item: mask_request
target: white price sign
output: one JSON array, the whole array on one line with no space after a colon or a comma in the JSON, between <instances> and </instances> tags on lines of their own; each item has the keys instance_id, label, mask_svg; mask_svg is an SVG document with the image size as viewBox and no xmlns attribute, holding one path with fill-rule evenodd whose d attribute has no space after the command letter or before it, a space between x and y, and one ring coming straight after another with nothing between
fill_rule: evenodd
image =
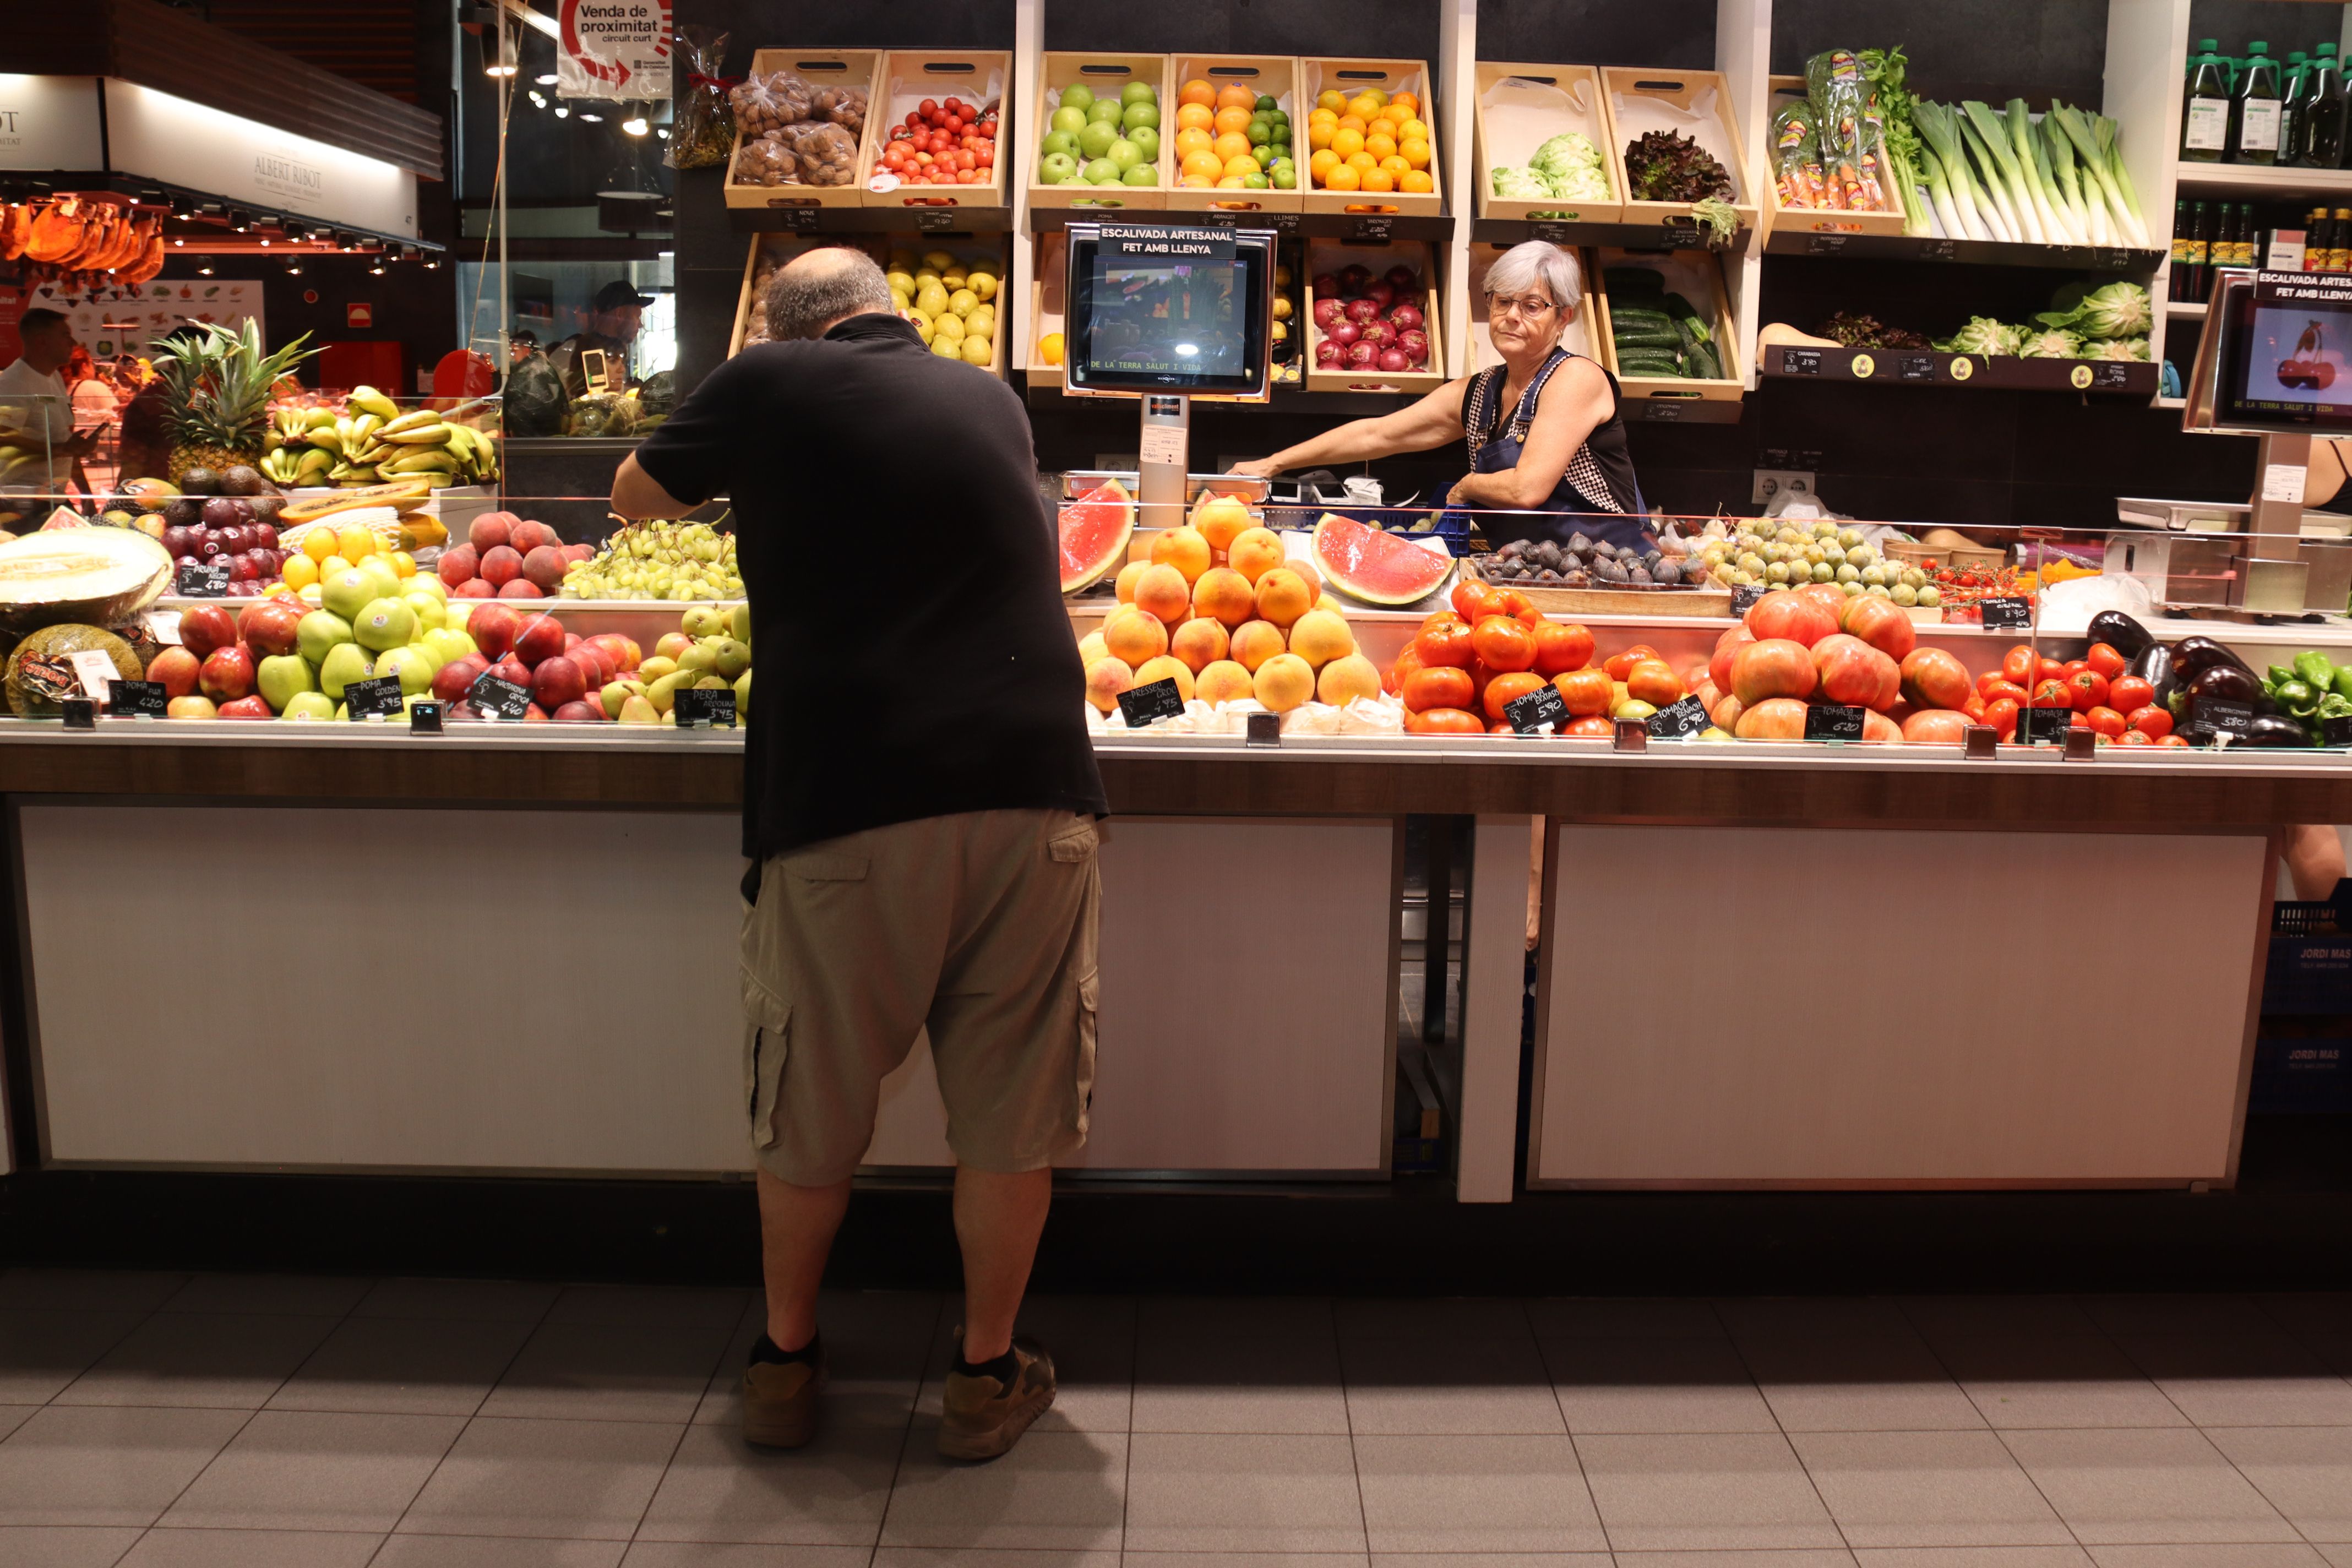
<instances>
[{"instance_id":1,"label":"white price sign","mask_svg":"<svg viewBox=\"0 0 2352 1568\"><path fill-rule=\"evenodd\" d=\"M672 12L670 0L561 0L559 10L560 44L557 91L562 96L615 100L664 98L670 95Z\"/></svg>"}]
</instances>

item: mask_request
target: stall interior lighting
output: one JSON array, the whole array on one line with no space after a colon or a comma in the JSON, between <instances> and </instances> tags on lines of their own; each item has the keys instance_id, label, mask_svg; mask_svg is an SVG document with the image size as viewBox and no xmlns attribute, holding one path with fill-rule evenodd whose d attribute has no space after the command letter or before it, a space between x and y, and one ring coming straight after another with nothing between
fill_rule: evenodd
<instances>
[{"instance_id":1,"label":"stall interior lighting","mask_svg":"<svg viewBox=\"0 0 2352 1568\"><path fill-rule=\"evenodd\" d=\"M560 119L567 118L571 112L567 108L559 104L553 110L554 116Z\"/></svg>"},{"instance_id":2,"label":"stall interior lighting","mask_svg":"<svg viewBox=\"0 0 2352 1568\"><path fill-rule=\"evenodd\" d=\"M585 122L601 123L604 117L598 114L583 110L579 117Z\"/></svg>"},{"instance_id":3,"label":"stall interior lighting","mask_svg":"<svg viewBox=\"0 0 2352 1568\"><path fill-rule=\"evenodd\" d=\"M644 116L638 115L623 121L621 128L627 135L640 137L646 135L649 128L649 123Z\"/></svg>"},{"instance_id":4,"label":"stall interior lighting","mask_svg":"<svg viewBox=\"0 0 2352 1568\"><path fill-rule=\"evenodd\" d=\"M214 268L208 260L200 264L197 269L198 276L209 277L214 275Z\"/></svg>"},{"instance_id":5,"label":"stall interior lighting","mask_svg":"<svg viewBox=\"0 0 2352 1568\"><path fill-rule=\"evenodd\" d=\"M538 75L534 79L535 84L541 87L548 87L556 85L559 79L558 76L552 73Z\"/></svg>"},{"instance_id":6,"label":"stall interior lighting","mask_svg":"<svg viewBox=\"0 0 2352 1568\"><path fill-rule=\"evenodd\" d=\"M289 276L300 276L303 270L302 265L298 258L289 258L286 264L286 271Z\"/></svg>"},{"instance_id":7,"label":"stall interior lighting","mask_svg":"<svg viewBox=\"0 0 2352 1568\"><path fill-rule=\"evenodd\" d=\"M543 95L536 89L529 90L528 97L534 106L544 109L547 105L547 101Z\"/></svg>"},{"instance_id":8,"label":"stall interior lighting","mask_svg":"<svg viewBox=\"0 0 2352 1568\"><path fill-rule=\"evenodd\" d=\"M384 275L385 268L383 261L379 258L373 262L368 269L371 275L377 276Z\"/></svg>"}]
</instances>

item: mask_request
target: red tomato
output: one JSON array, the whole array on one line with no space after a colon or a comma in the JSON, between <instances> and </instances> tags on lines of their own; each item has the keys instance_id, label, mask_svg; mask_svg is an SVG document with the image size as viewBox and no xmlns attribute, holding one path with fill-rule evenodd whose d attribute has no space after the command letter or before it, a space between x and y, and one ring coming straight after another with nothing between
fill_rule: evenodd
<instances>
[{"instance_id":1,"label":"red tomato","mask_svg":"<svg viewBox=\"0 0 2352 1568\"><path fill-rule=\"evenodd\" d=\"M1549 677L1584 668L1588 665L1594 648L1594 638L1583 626L1546 621L1532 628L1537 652L1535 669Z\"/></svg>"},{"instance_id":2,"label":"red tomato","mask_svg":"<svg viewBox=\"0 0 2352 1568\"><path fill-rule=\"evenodd\" d=\"M1479 660L1496 672L1528 670L1535 664L1536 646L1531 630L1522 622L1503 614L1489 615L1477 623L1472 633L1472 646Z\"/></svg>"},{"instance_id":3,"label":"red tomato","mask_svg":"<svg viewBox=\"0 0 2352 1568\"><path fill-rule=\"evenodd\" d=\"M1496 594L1499 605L1494 613L1524 620L1533 609L1532 603L1524 593L1515 588L1500 588Z\"/></svg>"},{"instance_id":4,"label":"red tomato","mask_svg":"<svg viewBox=\"0 0 2352 1568\"><path fill-rule=\"evenodd\" d=\"M1969 715L1973 721L1982 722L1986 710L1984 699L1980 696L1972 694L1963 704L1960 710Z\"/></svg>"},{"instance_id":5,"label":"red tomato","mask_svg":"<svg viewBox=\"0 0 2352 1568\"><path fill-rule=\"evenodd\" d=\"M2111 707L2098 705L2088 709L2084 715L2088 726L2108 739L2119 738L2126 729L2125 716Z\"/></svg>"},{"instance_id":6,"label":"red tomato","mask_svg":"<svg viewBox=\"0 0 2352 1568\"><path fill-rule=\"evenodd\" d=\"M2074 711L2070 716L2070 728L2078 728L2090 729L2091 727L2087 715L2081 711Z\"/></svg>"},{"instance_id":7,"label":"red tomato","mask_svg":"<svg viewBox=\"0 0 2352 1568\"><path fill-rule=\"evenodd\" d=\"M2001 741L2013 741L2019 719L2020 702L2012 698L2002 696L1986 702L1981 721L1994 729Z\"/></svg>"},{"instance_id":8,"label":"red tomato","mask_svg":"<svg viewBox=\"0 0 2352 1568\"><path fill-rule=\"evenodd\" d=\"M1663 655L1648 645L1637 643L1604 661L1602 667L1613 681L1624 680L1633 665L1646 659L1663 661Z\"/></svg>"},{"instance_id":9,"label":"red tomato","mask_svg":"<svg viewBox=\"0 0 2352 1568\"><path fill-rule=\"evenodd\" d=\"M2111 682L2125 670L2128 662L2120 652L2110 645L2102 642L2091 645L2085 655L2087 665Z\"/></svg>"},{"instance_id":10,"label":"red tomato","mask_svg":"<svg viewBox=\"0 0 2352 1568\"><path fill-rule=\"evenodd\" d=\"M2127 729L2118 740L2118 743L2126 746L2154 746L2157 742L2144 731L2137 729Z\"/></svg>"},{"instance_id":11,"label":"red tomato","mask_svg":"<svg viewBox=\"0 0 2352 1568\"><path fill-rule=\"evenodd\" d=\"M2014 645L2004 653L2000 668L2003 678L2022 688L2031 686L2037 677L2038 672L2035 653L2031 645Z\"/></svg>"},{"instance_id":12,"label":"red tomato","mask_svg":"<svg viewBox=\"0 0 2352 1568\"><path fill-rule=\"evenodd\" d=\"M2029 705L2037 708L2072 708L2074 700L2072 690L2063 680L2052 678L2039 679L2032 692Z\"/></svg>"},{"instance_id":13,"label":"red tomato","mask_svg":"<svg viewBox=\"0 0 2352 1568\"><path fill-rule=\"evenodd\" d=\"M2066 674L2070 676L2077 671L2089 668L2090 665L2086 659L2074 659L2063 662L2063 668Z\"/></svg>"},{"instance_id":14,"label":"red tomato","mask_svg":"<svg viewBox=\"0 0 2352 1568\"><path fill-rule=\"evenodd\" d=\"M2154 705L2145 705L2128 711L2125 723L2133 731L2145 733L2152 740L2161 740L2172 733L2174 723L2172 716L2167 709Z\"/></svg>"},{"instance_id":15,"label":"red tomato","mask_svg":"<svg viewBox=\"0 0 2352 1568\"><path fill-rule=\"evenodd\" d=\"M1572 719L1559 732L1564 736L1609 739L1614 736L1614 722L1604 717L1588 716Z\"/></svg>"},{"instance_id":16,"label":"red tomato","mask_svg":"<svg viewBox=\"0 0 2352 1568\"><path fill-rule=\"evenodd\" d=\"M1427 627L1417 636L1414 645L1424 666L1454 668L1467 670L1475 657L1471 629L1468 626L1456 623Z\"/></svg>"},{"instance_id":17,"label":"red tomato","mask_svg":"<svg viewBox=\"0 0 2352 1568\"><path fill-rule=\"evenodd\" d=\"M2108 704L2128 714L2153 702L2155 694L2152 683L2142 678L2126 676L2119 679L2111 679L2108 691Z\"/></svg>"},{"instance_id":18,"label":"red tomato","mask_svg":"<svg viewBox=\"0 0 2352 1568\"><path fill-rule=\"evenodd\" d=\"M2108 694L2106 680L2086 667L2069 673L2064 682L2073 696L2073 704L2077 710L2086 712L2095 708L2106 706Z\"/></svg>"},{"instance_id":19,"label":"red tomato","mask_svg":"<svg viewBox=\"0 0 2352 1568\"><path fill-rule=\"evenodd\" d=\"M2009 680L1995 672L1979 684L1979 694L1987 703L2004 698L2012 700L2021 705L2025 703L2029 695L2028 689Z\"/></svg>"},{"instance_id":20,"label":"red tomato","mask_svg":"<svg viewBox=\"0 0 2352 1568\"><path fill-rule=\"evenodd\" d=\"M2158 737L2155 743L2161 747L2174 747L2188 748L2189 743L2185 738L2177 734L2169 733Z\"/></svg>"},{"instance_id":21,"label":"red tomato","mask_svg":"<svg viewBox=\"0 0 2352 1568\"><path fill-rule=\"evenodd\" d=\"M2037 679L2046 680L2051 679L2064 680L2071 672L2063 662L2048 658L2041 658L2037 666Z\"/></svg>"},{"instance_id":22,"label":"red tomato","mask_svg":"<svg viewBox=\"0 0 2352 1568\"><path fill-rule=\"evenodd\" d=\"M937 100L929 99L920 100L916 112L926 119L929 118L940 110L940 106Z\"/></svg>"}]
</instances>

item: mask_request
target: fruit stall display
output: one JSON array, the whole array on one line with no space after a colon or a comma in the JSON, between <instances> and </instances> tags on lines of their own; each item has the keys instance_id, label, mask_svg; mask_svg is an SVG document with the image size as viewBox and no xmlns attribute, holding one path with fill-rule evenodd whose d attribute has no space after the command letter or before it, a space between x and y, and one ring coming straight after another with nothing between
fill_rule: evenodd
<instances>
[{"instance_id":1,"label":"fruit stall display","mask_svg":"<svg viewBox=\"0 0 2352 1568\"><path fill-rule=\"evenodd\" d=\"M1048 51L1038 61L1036 108L1023 134L1036 144L1026 151L1032 206L1161 209L1173 179L1176 138L1162 115L1175 90L1165 55L1107 55Z\"/></svg>"},{"instance_id":2,"label":"fruit stall display","mask_svg":"<svg viewBox=\"0 0 2352 1568\"><path fill-rule=\"evenodd\" d=\"M997 142L1005 120L1004 96L1013 80L1010 51L943 48L893 51L885 56L868 107L869 120L879 117L873 158L861 187L865 205L910 208L925 206L1003 207L1010 205L1006 170L1013 155L999 156ZM952 172L940 165L942 157L955 163ZM893 148L906 148L893 160Z\"/></svg>"},{"instance_id":3,"label":"fruit stall display","mask_svg":"<svg viewBox=\"0 0 2352 1568\"><path fill-rule=\"evenodd\" d=\"M1171 164L1176 174L1166 205L1172 210L1297 211L1302 208L1300 149L1297 132L1303 121L1295 89L1298 62L1291 57L1178 55L1171 59L1171 78L1177 84L1176 113L1194 103L1212 110L1208 125L1169 122L1162 134L1172 134ZM1213 151L1229 124L1244 137L1253 166L1242 169L1222 168L1212 177L1203 166L1196 175L1183 168L1184 159L1194 151ZM1230 110L1247 110L1245 118L1224 119Z\"/></svg>"},{"instance_id":4,"label":"fruit stall display","mask_svg":"<svg viewBox=\"0 0 2352 1568\"><path fill-rule=\"evenodd\" d=\"M1713 70L1605 67L1601 71L1615 145L1610 149L1610 174L1623 202L1622 220L1631 223L1687 221L1700 203L1721 204L1709 216L1717 225L1755 228L1759 218L1755 194L1748 185L1745 161L1727 81Z\"/></svg>"},{"instance_id":5,"label":"fruit stall display","mask_svg":"<svg viewBox=\"0 0 2352 1568\"><path fill-rule=\"evenodd\" d=\"M983 237L944 240L908 236L885 236L856 245L845 240L810 241L786 236L761 236L751 240L732 334L730 354L768 341L763 305L767 286L779 268L808 249L837 246L863 250L885 268L897 309L917 330L932 352L1002 375L1007 365L1001 328L1006 300L1003 288L1010 258L1005 241Z\"/></svg>"},{"instance_id":6,"label":"fruit stall display","mask_svg":"<svg viewBox=\"0 0 2352 1568\"><path fill-rule=\"evenodd\" d=\"M1310 241L1302 248L1306 276L1306 384L1308 391L1427 392L1444 384L1445 361L1439 324L1441 292L1433 247L1420 240L1366 246L1337 241Z\"/></svg>"},{"instance_id":7,"label":"fruit stall display","mask_svg":"<svg viewBox=\"0 0 2352 1568\"><path fill-rule=\"evenodd\" d=\"M1656 544L1645 549L1612 546L1576 531L1566 542L1510 541L1489 554L1469 558L1466 574L1489 584L1518 589L1538 609L1564 614L1723 615L1729 613L1729 591L1710 582L1708 567L1693 544L1670 524Z\"/></svg>"},{"instance_id":8,"label":"fruit stall display","mask_svg":"<svg viewBox=\"0 0 2352 1568\"><path fill-rule=\"evenodd\" d=\"M1605 366L1617 375L1632 417L1644 417L1650 403L1672 404L1678 416L1688 417L1693 400L1732 418L1744 395L1744 370L1737 342L1737 319L1728 303L1719 257L1706 249L1684 249L1664 254L1599 247L1588 254L1588 273L1598 278L1591 331Z\"/></svg>"},{"instance_id":9,"label":"fruit stall display","mask_svg":"<svg viewBox=\"0 0 2352 1568\"><path fill-rule=\"evenodd\" d=\"M1827 585L1846 595L1883 597L1904 608L1935 609L1942 600L1927 570L1887 559L1853 523L1833 520L1709 519L1693 542L1696 554L1712 581L1726 587Z\"/></svg>"},{"instance_id":10,"label":"fruit stall display","mask_svg":"<svg viewBox=\"0 0 2352 1568\"><path fill-rule=\"evenodd\" d=\"M1444 210L1430 71L1423 61L1301 58L1297 96L1312 102L1306 127L1305 209L1315 213L1381 212L1434 216Z\"/></svg>"},{"instance_id":11,"label":"fruit stall display","mask_svg":"<svg viewBox=\"0 0 2352 1568\"><path fill-rule=\"evenodd\" d=\"M874 50L757 49L747 76L728 91L736 130L723 190L727 205L743 207L861 205L863 184L877 155L877 138L868 135L870 110L883 56Z\"/></svg>"},{"instance_id":12,"label":"fruit stall display","mask_svg":"<svg viewBox=\"0 0 2352 1568\"><path fill-rule=\"evenodd\" d=\"M163 475L122 474L121 479L161 478L177 484L191 468L223 475L235 467L257 468L269 450L274 429L268 410L278 384L319 350L302 350L307 332L272 353L264 353L259 322L248 319L236 332L210 323L199 323L195 337L156 345L151 360L164 386L163 415L169 441Z\"/></svg>"},{"instance_id":13,"label":"fruit stall display","mask_svg":"<svg viewBox=\"0 0 2352 1568\"><path fill-rule=\"evenodd\" d=\"M1483 218L1612 223L1621 218L1624 203L1612 174L1616 137L1598 69L1586 66L1481 62L1475 68L1473 167L1482 174L1476 192L1476 215Z\"/></svg>"},{"instance_id":14,"label":"fruit stall display","mask_svg":"<svg viewBox=\"0 0 2352 1568\"><path fill-rule=\"evenodd\" d=\"M1595 666L1595 637L1585 626L1548 618L1517 592L1465 578L1451 595L1452 607L1431 614L1382 676L1383 689L1402 699L1410 735L1454 736L1512 732L1507 706L1550 685L1558 690L1568 715L1558 732L1566 737L1608 737L1618 720L1646 721L1688 694L1685 681L1655 649L1638 642Z\"/></svg>"},{"instance_id":15,"label":"fruit stall display","mask_svg":"<svg viewBox=\"0 0 2352 1568\"><path fill-rule=\"evenodd\" d=\"M271 407L257 467L272 483L293 489L331 487L359 488L413 477L434 489L467 485L494 484L500 475L495 434L483 424L495 416L495 402L403 408L374 387L360 386L342 395L313 395L280 401Z\"/></svg>"}]
</instances>

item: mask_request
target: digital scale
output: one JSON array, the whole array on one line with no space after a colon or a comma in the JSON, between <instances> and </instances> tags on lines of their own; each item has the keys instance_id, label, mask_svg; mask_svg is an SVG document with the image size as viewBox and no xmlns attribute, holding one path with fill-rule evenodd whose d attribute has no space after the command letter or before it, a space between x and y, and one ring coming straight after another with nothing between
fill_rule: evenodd
<instances>
[{"instance_id":1,"label":"digital scale","mask_svg":"<svg viewBox=\"0 0 2352 1568\"><path fill-rule=\"evenodd\" d=\"M1272 231L1085 222L1068 227L1065 382L1068 395L1135 398L1139 405L1139 524L1150 529L1181 524L1190 500L1187 489L1190 406L1193 399L1263 404L1270 398L1276 236Z\"/></svg>"}]
</instances>

